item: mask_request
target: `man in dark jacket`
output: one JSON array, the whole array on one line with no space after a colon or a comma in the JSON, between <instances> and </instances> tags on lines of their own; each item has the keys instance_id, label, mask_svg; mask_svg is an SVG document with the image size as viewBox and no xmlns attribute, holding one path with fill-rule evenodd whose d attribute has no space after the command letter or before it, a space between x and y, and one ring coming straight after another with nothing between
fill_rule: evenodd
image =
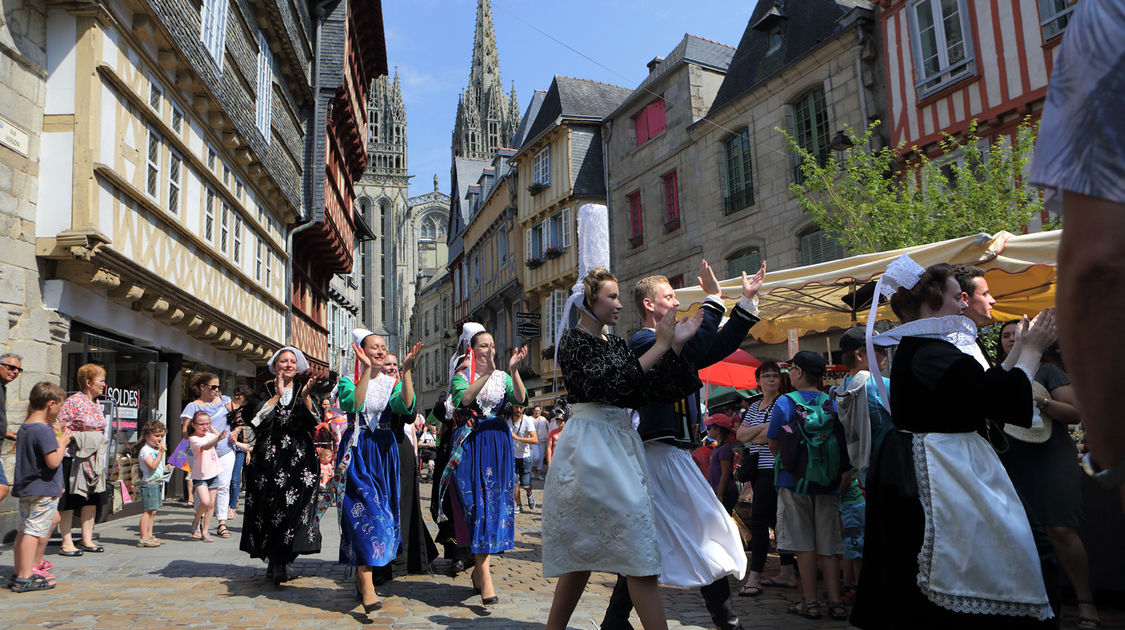
<instances>
[{"instance_id":1,"label":"man in dark jacket","mask_svg":"<svg viewBox=\"0 0 1125 630\"><path fill-rule=\"evenodd\" d=\"M645 443L658 537L663 556L661 581L680 586L699 585L708 610L716 626L724 630L743 628L733 609L727 575L733 574L741 578L746 566L745 552L736 526L705 480L698 474L690 453L702 422L699 399L696 394L674 403L650 404L640 410L638 430ZM757 294L764 280L765 264L752 276L742 273L742 299L732 310L728 322L719 327L725 311L718 282L708 263L703 259L698 280L707 297L703 302L704 319L697 333L685 346L680 356L698 370L718 362L737 350L753 325L758 322ZM669 310L679 306L675 293L665 276L651 276L640 280L634 290L634 297L644 327L631 338L628 346L639 357L655 343L655 323ZM619 578L601 626L602 630L617 630L630 627L628 618L632 605L623 577ZM662 521L685 509L695 510L690 523L704 529L676 537ZM689 568L682 559L711 555L705 563L707 571ZM709 538L709 544L705 549L700 543ZM696 376L696 392L702 385Z\"/></svg>"}]
</instances>

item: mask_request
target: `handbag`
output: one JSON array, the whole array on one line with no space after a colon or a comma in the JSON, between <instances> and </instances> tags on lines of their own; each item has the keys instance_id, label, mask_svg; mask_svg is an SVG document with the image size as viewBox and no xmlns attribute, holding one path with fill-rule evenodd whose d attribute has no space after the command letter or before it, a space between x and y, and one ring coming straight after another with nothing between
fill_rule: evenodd
<instances>
[{"instance_id":1,"label":"handbag","mask_svg":"<svg viewBox=\"0 0 1125 630\"><path fill-rule=\"evenodd\" d=\"M739 463L735 473L736 482L755 484L758 475L760 456L760 449L756 449L751 451L744 445L744 454L739 459ZM776 398L766 411L766 416L763 422L768 425L770 416L777 400Z\"/></svg>"}]
</instances>

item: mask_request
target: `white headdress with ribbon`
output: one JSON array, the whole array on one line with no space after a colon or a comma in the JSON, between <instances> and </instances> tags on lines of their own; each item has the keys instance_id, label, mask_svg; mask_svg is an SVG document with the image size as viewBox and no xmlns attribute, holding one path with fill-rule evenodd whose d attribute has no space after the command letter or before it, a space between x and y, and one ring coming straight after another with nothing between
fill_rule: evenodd
<instances>
[{"instance_id":1,"label":"white headdress with ribbon","mask_svg":"<svg viewBox=\"0 0 1125 630\"><path fill-rule=\"evenodd\" d=\"M277 374L276 363L278 359L283 352L290 352L294 354L297 362L297 373L301 373L309 369L310 366L304 354L298 349L292 346L286 346L278 350L272 355L267 364L269 369L272 374Z\"/></svg>"},{"instance_id":2,"label":"white headdress with ribbon","mask_svg":"<svg viewBox=\"0 0 1125 630\"><path fill-rule=\"evenodd\" d=\"M873 340L876 315L881 297L889 297L900 288L913 289L926 269L905 254L889 264L887 268L877 281L865 329L866 349L870 371L881 393L881 403L889 410L889 393L880 373L878 361L875 357Z\"/></svg>"},{"instance_id":3,"label":"white headdress with ribbon","mask_svg":"<svg viewBox=\"0 0 1125 630\"><path fill-rule=\"evenodd\" d=\"M449 380L451 381L457 370L458 365L469 353L469 345L473 336L486 330L484 326L475 322L465 322L462 327L462 331L457 343L454 356L451 359L449 365ZM472 370L472 364L469 369Z\"/></svg>"},{"instance_id":4,"label":"white headdress with ribbon","mask_svg":"<svg viewBox=\"0 0 1125 630\"><path fill-rule=\"evenodd\" d=\"M582 281L590 269L601 267L608 269L610 261L608 207L600 204L585 204L579 208L577 218L578 278L565 305L562 316L557 325L554 338L557 358L557 348L569 320L569 311L573 305L593 317L595 316L586 309L584 302L584 286Z\"/></svg>"},{"instance_id":5,"label":"white headdress with ribbon","mask_svg":"<svg viewBox=\"0 0 1125 630\"><path fill-rule=\"evenodd\" d=\"M354 345L363 351L363 343L367 337L377 334L369 330L361 328L356 328L351 333L351 339ZM357 383L360 375L360 364L358 356L353 356L353 382ZM353 348L352 353L356 352Z\"/></svg>"}]
</instances>

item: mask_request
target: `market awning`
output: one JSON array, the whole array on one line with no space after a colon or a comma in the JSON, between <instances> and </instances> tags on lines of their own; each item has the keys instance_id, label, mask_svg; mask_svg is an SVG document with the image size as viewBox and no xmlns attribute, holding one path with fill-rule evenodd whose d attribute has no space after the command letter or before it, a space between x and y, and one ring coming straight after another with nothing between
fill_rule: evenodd
<instances>
[{"instance_id":1,"label":"market awning","mask_svg":"<svg viewBox=\"0 0 1125 630\"><path fill-rule=\"evenodd\" d=\"M890 262L903 254L908 254L923 267L943 262L976 265L984 269L992 294L997 301L993 316L999 321L1016 318L1023 314L1032 315L1055 303L1056 263L1061 230L1022 235L1000 232L992 236L981 234L924 245L851 257L808 266L768 272L760 297L761 321L751 329L750 334L769 344L786 342L789 329L796 329L798 336L851 327L866 320L875 282ZM675 291L682 307L693 314L705 296L697 285ZM720 282L723 298L729 309L741 296L741 279L731 278ZM896 319L886 303L879 306L878 319Z\"/></svg>"},{"instance_id":2,"label":"market awning","mask_svg":"<svg viewBox=\"0 0 1125 630\"><path fill-rule=\"evenodd\" d=\"M742 389L758 387L755 375L755 370L762 362L745 351L738 349L723 360L699 371L699 377L702 382L712 385Z\"/></svg>"}]
</instances>

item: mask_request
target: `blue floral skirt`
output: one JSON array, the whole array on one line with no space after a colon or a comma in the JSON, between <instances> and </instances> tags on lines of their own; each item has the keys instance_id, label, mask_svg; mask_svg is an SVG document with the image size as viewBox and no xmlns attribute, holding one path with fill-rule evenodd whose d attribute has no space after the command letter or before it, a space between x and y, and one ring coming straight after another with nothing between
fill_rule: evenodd
<instances>
[{"instance_id":1,"label":"blue floral skirt","mask_svg":"<svg viewBox=\"0 0 1125 630\"><path fill-rule=\"evenodd\" d=\"M513 441L507 422L503 419L489 418L480 422L463 444L463 456L454 473L454 479L457 492L453 517L458 533L458 545L470 547L471 553L497 553L514 548L514 474Z\"/></svg>"},{"instance_id":2,"label":"blue floral skirt","mask_svg":"<svg viewBox=\"0 0 1125 630\"><path fill-rule=\"evenodd\" d=\"M342 498L338 507L341 535L340 562L355 566L383 567L395 559L401 541L400 520L400 470L398 444L392 431L386 427L362 431L354 448L349 448L354 427L349 427L342 437L337 461L342 463L347 460Z\"/></svg>"}]
</instances>

